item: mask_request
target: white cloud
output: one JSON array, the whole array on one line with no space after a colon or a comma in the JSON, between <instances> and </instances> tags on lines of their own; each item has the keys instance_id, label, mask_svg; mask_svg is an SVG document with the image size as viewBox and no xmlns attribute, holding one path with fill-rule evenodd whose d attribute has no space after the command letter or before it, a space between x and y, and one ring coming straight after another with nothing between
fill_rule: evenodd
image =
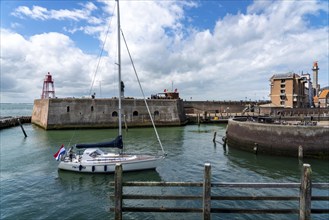
<instances>
[{"instance_id":1,"label":"white cloud","mask_svg":"<svg viewBox=\"0 0 329 220\"><path fill-rule=\"evenodd\" d=\"M34 99L40 97L44 76L47 72L51 72L55 81L55 89L58 97L82 95L88 94L92 74L95 68L95 57L85 54L78 48L74 44L67 36L57 33L51 33L35 35L27 39L17 33L13 33L7 30L1 29L1 36L2 40L1 47L1 82L2 102L9 102L16 99L20 93L24 98L25 102L30 102Z\"/></svg>"},{"instance_id":2,"label":"white cloud","mask_svg":"<svg viewBox=\"0 0 329 220\"><path fill-rule=\"evenodd\" d=\"M190 18L185 11L186 7L198 7L194 3L158 1L121 1L122 28L126 38L138 72L146 93L148 95L171 88L172 80L175 88L179 89L182 98L197 100L236 100L268 98L269 90L269 78L275 73L282 73L290 71L301 72L311 72L312 62L318 60L320 68L319 80L322 86L328 85L328 26L321 27L310 26L309 15L316 16L321 12L328 13L328 3L313 1L256 1L248 8L247 13L230 14L218 19L214 29L200 31L184 22ZM43 76L49 71L53 73L57 95L62 97L84 95L88 92L97 61L97 57L86 54L78 48L68 36L58 33L45 33L26 38L20 34L1 30L1 58L2 98L9 101L15 98L12 94L26 94L26 102L30 102L41 94ZM103 96L114 97L116 90L115 62L116 56L116 33L113 27L107 40L106 49L108 56L102 59L96 83L101 79L102 91ZM86 3L83 10L59 10L55 13L41 8L20 8L16 15L32 16L32 12L39 19L85 19L92 16L90 12L97 9L95 5ZM123 77L126 87L126 96L140 96L134 75L122 42L123 70ZM96 20L92 25L78 27L71 29L72 33L78 30L92 35L99 34L101 46L108 28ZM106 7L102 8L109 18L114 11L114 2L104 1ZM32 82L24 85L25 81Z\"/></svg>"},{"instance_id":3,"label":"white cloud","mask_svg":"<svg viewBox=\"0 0 329 220\"><path fill-rule=\"evenodd\" d=\"M52 19L59 20L73 20L75 21L84 20L91 24L99 24L103 21L97 18L92 16L91 17L91 13L96 10L97 10L97 7L92 3L90 2L85 3L87 4L81 5L83 9L76 9L70 10L66 9L54 10L49 10L46 8L38 6L34 6L30 9L29 7L25 6L20 6L16 8L12 15L20 18L29 17L36 20L48 20Z\"/></svg>"},{"instance_id":4,"label":"white cloud","mask_svg":"<svg viewBox=\"0 0 329 220\"><path fill-rule=\"evenodd\" d=\"M249 7L247 14L228 15L218 21L213 30L198 31L194 30L190 31L188 37L175 37L182 35L185 27L182 21L185 15L183 11L177 10L176 13L161 4L161 10L156 10L159 5L155 2L149 2L141 4L121 4L124 11L122 25L139 69L145 76L145 80L151 80L153 85L150 91L162 91L164 86L170 87L172 80L180 88L182 97L188 98L192 96L196 99L244 99L246 95L253 99L267 97L269 92L268 81L273 73L293 71L297 72L310 71L313 60L319 60L319 64L323 64L323 73L328 72L327 66L328 50L328 27L315 29L308 26L309 22L304 18L310 14L315 14L320 10L324 10L323 6L317 2L303 3L291 1L287 2L283 1L269 2L265 6L263 1L256 1L254 6ZM327 83L328 79L324 74L323 84Z\"/></svg>"}]
</instances>

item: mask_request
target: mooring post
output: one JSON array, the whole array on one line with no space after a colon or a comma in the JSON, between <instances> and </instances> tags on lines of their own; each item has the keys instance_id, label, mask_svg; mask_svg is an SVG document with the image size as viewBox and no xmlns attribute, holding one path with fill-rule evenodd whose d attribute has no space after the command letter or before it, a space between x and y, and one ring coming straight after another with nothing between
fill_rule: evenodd
<instances>
[{"instance_id":1,"label":"mooring post","mask_svg":"<svg viewBox=\"0 0 329 220\"><path fill-rule=\"evenodd\" d=\"M124 115L124 122L126 133L128 131L127 120L126 119L126 115Z\"/></svg>"},{"instance_id":2,"label":"mooring post","mask_svg":"<svg viewBox=\"0 0 329 220\"><path fill-rule=\"evenodd\" d=\"M253 150L256 155L258 152L258 144L256 143L254 143L254 147Z\"/></svg>"},{"instance_id":3,"label":"mooring post","mask_svg":"<svg viewBox=\"0 0 329 220\"><path fill-rule=\"evenodd\" d=\"M303 158L303 148L300 144L298 150L298 158L301 159Z\"/></svg>"},{"instance_id":4,"label":"mooring post","mask_svg":"<svg viewBox=\"0 0 329 220\"><path fill-rule=\"evenodd\" d=\"M206 220L210 220L211 212L211 167L210 163L206 163L205 166L204 174L203 193L203 219Z\"/></svg>"},{"instance_id":5,"label":"mooring post","mask_svg":"<svg viewBox=\"0 0 329 220\"><path fill-rule=\"evenodd\" d=\"M214 132L213 140L214 144L216 142L216 138L217 132Z\"/></svg>"},{"instance_id":6,"label":"mooring post","mask_svg":"<svg viewBox=\"0 0 329 220\"><path fill-rule=\"evenodd\" d=\"M17 120L25 137L27 137L27 135L23 127L19 118L17 118Z\"/></svg>"},{"instance_id":7,"label":"mooring post","mask_svg":"<svg viewBox=\"0 0 329 220\"><path fill-rule=\"evenodd\" d=\"M225 152L226 150L227 137L225 136L222 138L223 142L223 148Z\"/></svg>"},{"instance_id":8,"label":"mooring post","mask_svg":"<svg viewBox=\"0 0 329 220\"><path fill-rule=\"evenodd\" d=\"M115 169L115 177L114 175L115 181L115 202L115 209L114 207L115 215L115 220L122 220L122 183L122 165L120 164L116 164Z\"/></svg>"},{"instance_id":9,"label":"mooring post","mask_svg":"<svg viewBox=\"0 0 329 220\"><path fill-rule=\"evenodd\" d=\"M310 220L311 218L311 191L312 187L311 174L311 166L308 164L303 164L302 174L301 178L300 195L300 201L299 220Z\"/></svg>"}]
</instances>

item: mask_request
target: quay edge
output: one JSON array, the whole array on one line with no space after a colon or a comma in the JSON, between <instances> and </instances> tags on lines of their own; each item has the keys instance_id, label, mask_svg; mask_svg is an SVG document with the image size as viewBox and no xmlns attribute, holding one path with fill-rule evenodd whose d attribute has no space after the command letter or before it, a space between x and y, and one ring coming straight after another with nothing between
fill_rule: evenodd
<instances>
[{"instance_id":1,"label":"quay edge","mask_svg":"<svg viewBox=\"0 0 329 220\"><path fill-rule=\"evenodd\" d=\"M316 158L329 159L329 120L327 125L306 126L304 125L287 125L267 123L261 123L249 121L245 121L234 119L229 119L226 132L227 143L229 147L240 149L255 153L261 153L284 156L289 156L298 157L298 150L301 145L303 149L303 156L309 158Z\"/></svg>"}]
</instances>

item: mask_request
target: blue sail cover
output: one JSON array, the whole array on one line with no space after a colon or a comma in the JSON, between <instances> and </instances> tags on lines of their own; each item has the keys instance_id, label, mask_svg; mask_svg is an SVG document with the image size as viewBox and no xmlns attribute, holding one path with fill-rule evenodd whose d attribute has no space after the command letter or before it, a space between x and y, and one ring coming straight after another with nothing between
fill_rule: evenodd
<instances>
[{"instance_id":1,"label":"blue sail cover","mask_svg":"<svg viewBox=\"0 0 329 220\"><path fill-rule=\"evenodd\" d=\"M97 143L91 144L76 144L76 148L117 148L121 149L123 148L123 144L122 137L120 134L117 138L112 141L108 142Z\"/></svg>"}]
</instances>

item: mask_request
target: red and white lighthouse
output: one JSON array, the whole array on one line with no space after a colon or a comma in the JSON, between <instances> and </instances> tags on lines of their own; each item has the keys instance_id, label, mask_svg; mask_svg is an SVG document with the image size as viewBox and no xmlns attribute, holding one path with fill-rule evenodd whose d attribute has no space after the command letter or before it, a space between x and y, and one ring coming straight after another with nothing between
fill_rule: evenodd
<instances>
[{"instance_id":1,"label":"red and white lighthouse","mask_svg":"<svg viewBox=\"0 0 329 220\"><path fill-rule=\"evenodd\" d=\"M42 92L41 99L44 99L55 98L55 95L54 82L52 78L52 76L49 72L47 73L49 74L45 75L45 79L44 80Z\"/></svg>"}]
</instances>

